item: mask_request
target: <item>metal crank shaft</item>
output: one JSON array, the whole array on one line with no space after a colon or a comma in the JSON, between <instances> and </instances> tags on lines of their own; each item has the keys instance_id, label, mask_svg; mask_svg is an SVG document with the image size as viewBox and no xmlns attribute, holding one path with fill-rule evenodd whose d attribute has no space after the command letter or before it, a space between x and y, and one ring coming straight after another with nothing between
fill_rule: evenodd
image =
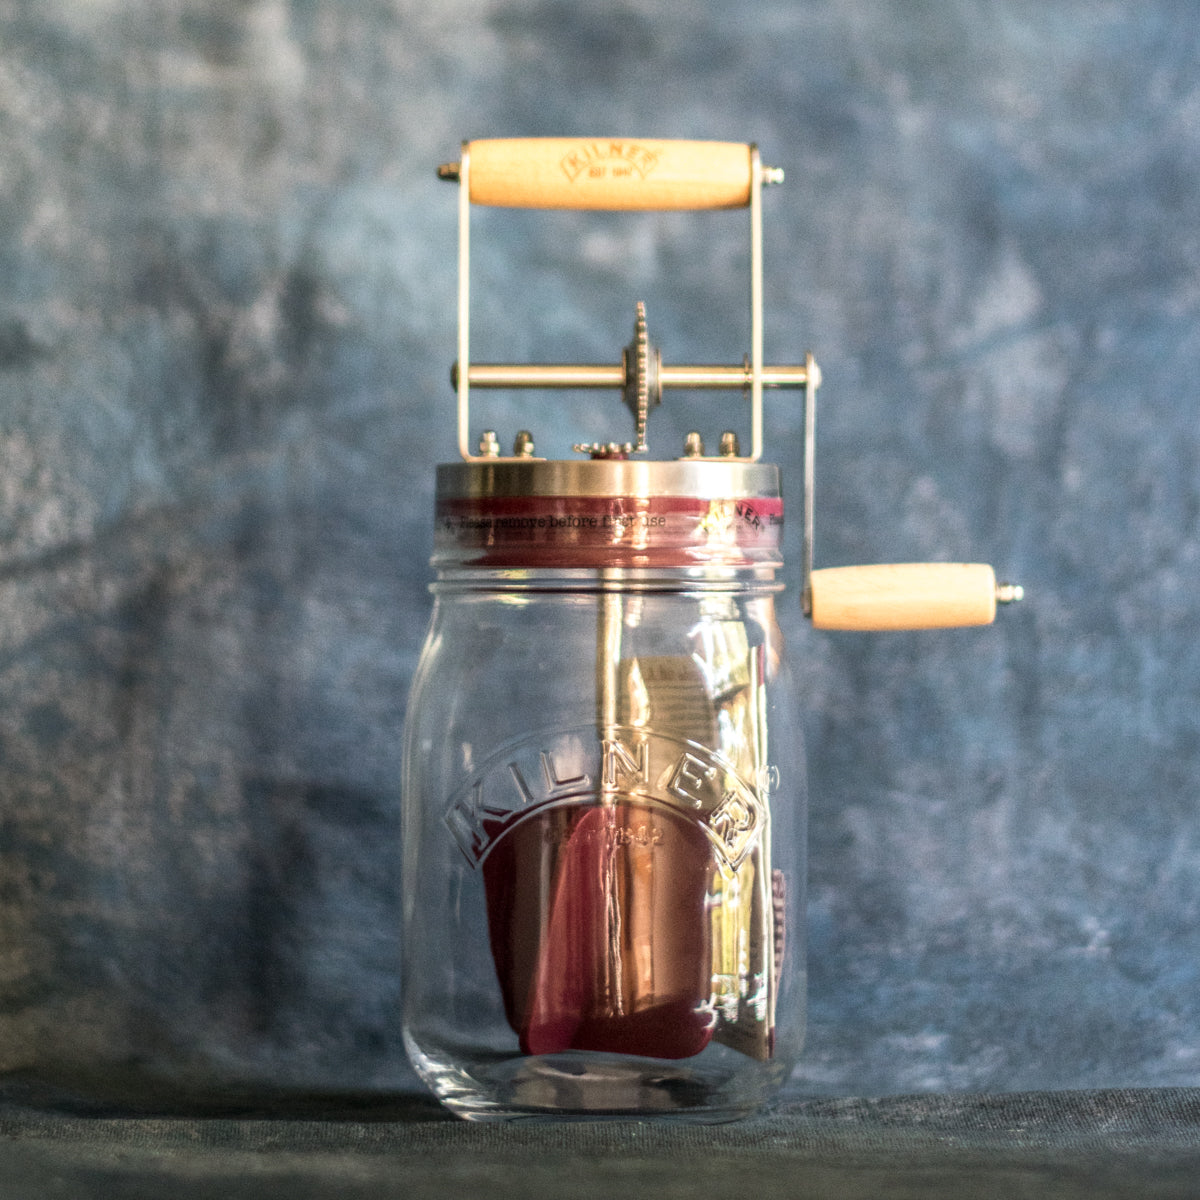
<instances>
[{"instance_id":1,"label":"metal crank shaft","mask_svg":"<svg viewBox=\"0 0 1200 1200\"><path fill-rule=\"evenodd\" d=\"M497 389L587 389L624 388L628 379L624 365L592 364L528 364L470 363L468 379L470 387ZM751 366L681 364L672 366L664 364L658 370L659 388L748 390L751 385ZM761 380L764 387L785 388L804 388L809 381L809 368L803 364L762 367ZM451 372L452 383L457 389L459 373L456 363Z\"/></svg>"}]
</instances>

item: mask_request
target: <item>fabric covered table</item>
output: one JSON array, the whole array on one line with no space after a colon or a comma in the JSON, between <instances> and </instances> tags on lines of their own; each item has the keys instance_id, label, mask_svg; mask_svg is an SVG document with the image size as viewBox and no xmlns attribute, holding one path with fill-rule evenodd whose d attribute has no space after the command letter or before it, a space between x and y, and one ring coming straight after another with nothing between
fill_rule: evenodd
<instances>
[{"instance_id":1,"label":"fabric covered table","mask_svg":"<svg viewBox=\"0 0 1200 1200\"><path fill-rule=\"evenodd\" d=\"M168 1111L125 1114L64 1101L33 1088L10 1087L0 1113L0 1193L15 1200L280 1200L569 1196L581 1200L621 1197L802 1197L874 1200L965 1198L1190 1198L1200 1194L1200 1089L1140 1090L785 1101L761 1116L721 1126L616 1121L568 1123L470 1124L449 1117L425 1096L410 1093L387 1098L212 1100L208 1113Z\"/></svg>"}]
</instances>

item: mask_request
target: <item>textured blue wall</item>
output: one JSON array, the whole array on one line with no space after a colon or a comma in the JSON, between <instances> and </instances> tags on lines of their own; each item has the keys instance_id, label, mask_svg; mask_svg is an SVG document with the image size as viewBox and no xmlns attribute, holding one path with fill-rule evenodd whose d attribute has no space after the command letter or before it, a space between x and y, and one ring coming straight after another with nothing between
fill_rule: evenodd
<instances>
[{"instance_id":1,"label":"textured blue wall","mask_svg":"<svg viewBox=\"0 0 1200 1200\"><path fill-rule=\"evenodd\" d=\"M0 1068L96 1086L387 1088L408 1080L397 1020L397 776L404 698L426 620L433 462L453 456L455 193L433 177L464 137L519 134L682 136L756 140L789 181L766 196L767 359L796 362L811 347L822 364L817 561L987 559L1026 585L1030 599L991 629L897 636L796 633L793 651L805 685L812 798L811 1045L796 1086L821 1093L1200 1083L1200 423L1200 24L1191 5L1127 0L1056 3L660 0L641 4L414 0L0 0ZM746 344L743 219L722 215L544 216L485 212L476 219L477 351L482 357L609 361L626 340L638 297L668 361L740 360ZM800 423L795 403L770 399L771 452L798 484ZM492 424L554 431L547 401L489 397ZM617 400L578 407L579 438L626 436ZM671 454L689 413L657 413L651 443Z\"/></svg>"}]
</instances>

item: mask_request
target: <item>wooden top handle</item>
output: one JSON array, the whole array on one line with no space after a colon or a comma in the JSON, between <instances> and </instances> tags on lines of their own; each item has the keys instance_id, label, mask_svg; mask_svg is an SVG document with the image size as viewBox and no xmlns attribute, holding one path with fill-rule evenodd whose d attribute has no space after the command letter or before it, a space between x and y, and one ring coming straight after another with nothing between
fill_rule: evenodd
<instances>
[{"instance_id":1,"label":"wooden top handle","mask_svg":"<svg viewBox=\"0 0 1200 1200\"><path fill-rule=\"evenodd\" d=\"M641 210L737 208L749 205L752 185L752 148L747 144L704 141L633 139L522 138L477 140L469 143L469 199L474 204L531 208Z\"/></svg>"}]
</instances>

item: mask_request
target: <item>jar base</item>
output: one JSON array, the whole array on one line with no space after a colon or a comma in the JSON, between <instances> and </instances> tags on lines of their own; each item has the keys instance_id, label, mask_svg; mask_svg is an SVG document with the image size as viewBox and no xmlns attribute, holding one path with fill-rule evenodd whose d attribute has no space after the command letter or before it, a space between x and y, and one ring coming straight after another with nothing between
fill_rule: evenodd
<instances>
[{"instance_id":1,"label":"jar base","mask_svg":"<svg viewBox=\"0 0 1200 1200\"><path fill-rule=\"evenodd\" d=\"M758 1063L751 1079L737 1077L719 1055L702 1055L688 1063L577 1051L541 1056L507 1056L466 1066L460 1061L440 1060L410 1046L411 1057L422 1079L449 1110L469 1121L518 1121L632 1119L649 1118L708 1124L734 1122L757 1111L774 1096L782 1082L782 1071L766 1073Z\"/></svg>"}]
</instances>

